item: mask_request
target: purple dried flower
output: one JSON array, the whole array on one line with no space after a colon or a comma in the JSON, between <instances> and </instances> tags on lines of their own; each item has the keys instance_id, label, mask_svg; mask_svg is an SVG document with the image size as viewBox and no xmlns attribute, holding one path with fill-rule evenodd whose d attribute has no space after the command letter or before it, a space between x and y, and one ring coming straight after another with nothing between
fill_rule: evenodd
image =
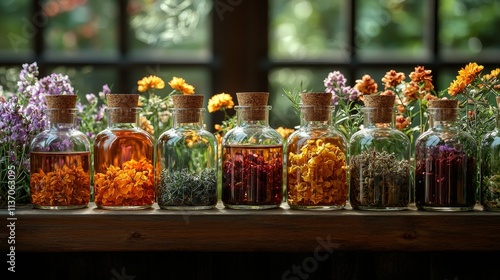
<instances>
[{"instance_id":1,"label":"purple dried flower","mask_svg":"<svg viewBox=\"0 0 500 280\"><path fill-rule=\"evenodd\" d=\"M91 105L94 104L96 101L97 103L97 96L96 98L95 94L91 93L90 94L86 94L86 98L90 105L91 103Z\"/></svg>"}]
</instances>

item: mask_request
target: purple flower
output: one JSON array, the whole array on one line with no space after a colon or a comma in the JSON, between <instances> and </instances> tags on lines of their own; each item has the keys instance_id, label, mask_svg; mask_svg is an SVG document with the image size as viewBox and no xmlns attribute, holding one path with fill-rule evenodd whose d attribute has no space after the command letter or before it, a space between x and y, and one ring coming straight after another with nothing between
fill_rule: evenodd
<instances>
[{"instance_id":1,"label":"purple flower","mask_svg":"<svg viewBox=\"0 0 500 280\"><path fill-rule=\"evenodd\" d=\"M56 95L74 95L74 90L67 75L63 75L58 73L52 73L52 74L41 79L39 82L41 88L41 92L45 94Z\"/></svg>"},{"instance_id":2,"label":"purple flower","mask_svg":"<svg viewBox=\"0 0 500 280\"><path fill-rule=\"evenodd\" d=\"M93 103L97 102L97 96L96 98L95 94L91 93L90 94L86 94L86 98L90 105L91 104L95 104Z\"/></svg>"},{"instance_id":3,"label":"purple flower","mask_svg":"<svg viewBox=\"0 0 500 280\"><path fill-rule=\"evenodd\" d=\"M106 83L104 86L103 84L102 92L104 96L102 96L105 97L105 95L109 94L110 93L110 89L108 85Z\"/></svg>"},{"instance_id":4,"label":"purple flower","mask_svg":"<svg viewBox=\"0 0 500 280\"><path fill-rule=\"evenodd\" d=\"M333 88L344 87L347 81L343 74L338 71L333 71L328 74L327 78L325 78L324 83L324 84L326 88L332 90Z\"/></svg>"},{"instance_id":5,"label":"purple flower","mask_svg":"<svg viewBox=\"0 0 500 280\"><path fill-rule=\"evenodd\" d=\"M356 101L360 93L355 89L349 86L346 86L347 79L345 78L343 74L338 71L333 71L328 74L327 78L324 79L325 92L332 93L333 95L332 99L332 103L334 106L338 105L339 100L342 100L344 102L349 102Z\"/></svg>"}]
</instances>

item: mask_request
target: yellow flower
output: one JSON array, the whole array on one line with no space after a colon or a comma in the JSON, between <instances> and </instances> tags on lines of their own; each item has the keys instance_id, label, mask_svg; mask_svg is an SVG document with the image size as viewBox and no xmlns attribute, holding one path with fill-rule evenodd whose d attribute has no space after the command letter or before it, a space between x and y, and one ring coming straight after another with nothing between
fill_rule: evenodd
<instances>
[{"instance_id":1,"label":"yellow flower","mask_svg":"<svg viewBox=\"0 0 500 280\"><path fill-rule=\"evenodd\" d=\"M183 78L173 77L171 81L168 83L172 88L173 89L185 95L189 95L194 94L194 90L195 88L191 85L187 84L186 82Z\"/></svg>"},{"instance_id":2,"label":"yellow flower","mask_svg":"<svg viewBox=\"0 0 500 280\"><path fill-rule=\"evenodd\" d=\"M484 79L488 81L494 78L497 78L500 73L500 68L498 68L493 70L492 70L490 74L486 74L484 77L486 78Z\"/></svg>"},{"instance_id":3,"label":"yellow flower","mask_svg":"<svg viewBox=\"0 0 500 280\"><path fill-rule=\"evenodd\" d=\"M223 92L223 93L218 94L213 96L208 102L208 110L210 113L215 112L221 109L222 108L230 109L234 107L234 103L232 99L231 95L227 94Z\"/></svg>"},{"instance_id":4,"label":"yellow flower","mask_svg":"<svg viewBox=\"0 0 500 280\"><path fill-rule=\"evenodd\" d=\"M162 89L166 86L165 85L164 81L160 78L156 76L150 75L149 77L145 77L137 82L138 86L138 91L140 92L144 92L150 89Z\"/></svg>"},{"instance_id":5,"label":"yellow flower","mask_svg":"<svg viewBox=\"0 0 500 280\"><path fill-rule=\"evenodd\" d=\"M470 63L463 68L459 70L459 74L453 82L451 82L447 92L452 96L455 96L463 92L467 86L474 82L484 68L485 67L474 62Z\"/></svg>"}]
</instances>

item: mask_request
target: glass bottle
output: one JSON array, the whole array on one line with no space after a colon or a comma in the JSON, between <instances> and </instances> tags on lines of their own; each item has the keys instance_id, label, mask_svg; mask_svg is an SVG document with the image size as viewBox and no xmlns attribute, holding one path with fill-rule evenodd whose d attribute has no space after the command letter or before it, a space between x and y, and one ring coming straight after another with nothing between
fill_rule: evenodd
<instances>
[{"instance_id":1,"label":"glass bottle","mask_svg":"<svg viewBox=\"0 0 500 280\"><path fill-rule=\"evenodd\" d=\"M155 198L155 177L153 164L154 146L154 140L148 133L138 127L138 121L139 111L137 94L107 94L108 104L107 112L108 116L108 127L97 135L94 144L94 183L95 203L98 208L120 210L149 208L153 205Z\"/></svg>"},{"instance_id":2,"label":"glass bottle","mask_svg":"<svg viewBox=\"0 0 500 280\"><path fill-rule=\"evenodd\" d=\"M362 110L364 119L364 128L352 135L349 142L350 152L350 203L353 209L364 210L402 210L407 208L410 200L410 190L411 176L409 159L410 153L410 142L408 137L400 131L394 128L394 110L395 96L383 95L368 95L363 97L365 106Z\"/></svg>"},{"instance_id":3,"label":"glass bottle","mask_svg":"<svg viewBox=\"0 0 500 280\"><path fill-rule=\"evenodd\" d=\"M159 160L158 165L160 177L157 194L158 204L161 209L186 210L211 209L217 204L217 142L213 134L204 129L203 124L203 95L173 95L174 106L172 110L173 128L165 132L159 137L157 153Z\"/></svg>"},{"instance_id":4,"label":"glass bottle","mask_svg":"<svg viewBox=\"0 0 500 280\"><path fill-rule=\"evenodd\" d=\"M291 209L328 210L341 209L345 207L348 192L347 181L347 142L344 137L331 126L332 94L323 92L301 93L302 106L300 106L301 118L301 127L288 137L286 148L287 182L286 186L287 202Z\"/></svg>"},{"instance_id":5,"label":"glass bottle","mask_svg":"<svg viewBox=\"0 0 500 280\"><path fill-rule=\"evenodd\" d=\"M415 157L416 164L415 179L415 196L416 206L421 210L466 211L472 210L475 204L475 200L477 176L477 144L471 135L461 130L456 124L458 113L458 100L433 100L428 102L428 110L430 118L430 128L416 140Z\"/></svg>"},{"instance_id":6,"label":"glass bottle","mask_svg":"<svg viewBox=\"0 0 500 280\"><path fill-rule=\"evenodd\" d=\"M496 125L494 130L484 136L481 143L481 169L480 182L481 186L480 199L481 204L484 210L491 211L500 211L500 97L496 97L497 104L496 115Z\"/></svg>"},{"instance_id":7,"label":"glass bottle","mask_svg":"<svg viewBox=\"0 0 500 280\"><path fill-rule=\"evenodd\" d=\"M222 201L226 207L234 209L263 209L279 207L282 201L283 191L283 140L280 134L268 125L268 116L271 106L266 106L269 93L259 92L237 93L239 106L235 107L237 114L237 126L228 132L224 137L222 141Z\"/></svg>"},{"instance_id":8,"label":"glass bottle","mask_svg":"<svg viewBox=\"0 0 500 280\"><path fill-rule=\"evenodd\" d=\"M30 166L30 191L31 201L36 209L73 209L86 207L90 200L90 144L87 136L75 128L74 123L76 111L76 95L47 95L47 114L49 122L49 128L36 136L31 143Z\"/></svg>"}]
</instances>

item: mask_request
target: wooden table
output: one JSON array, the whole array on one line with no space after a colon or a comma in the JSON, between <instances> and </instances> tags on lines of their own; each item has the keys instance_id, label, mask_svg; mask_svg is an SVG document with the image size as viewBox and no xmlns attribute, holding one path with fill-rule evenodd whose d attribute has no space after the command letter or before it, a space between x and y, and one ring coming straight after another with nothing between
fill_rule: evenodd
<instances>
[{"instance_id":1,"label":"wooden table","mask_svg":"<svg viewBox=\"0 0 500 280\"><path fill-rule=\"evenodd\" d=\"M155 205L153 209L137 211L119 211L99 210L92 203L86 209L55 211L33 209L29 206L16 208L16 253L31 261L41 255L51 262L76 262L59 253L71 253L82 262L112 263L118 259L142 263L138 259L152 257L146 263L156 262L157 256L175 263L180 257L199 260L201 255L210 260L198 263L198 267L213 272L220 267L219 260L230 264L239 270L250 256L266 259L270 262L277 258L284 262L275 270L268 270L276 276L283 275L291 265L325 253L335 256L325 262L318 262L320 274L316 280L336 275L342 279L365 279L361 277L348 277L357 267L372 263L382 274L411 279L453 279L455 271L464 279L464 274L477 276L474 267L468 267L470 254L481 264L493 259L486 276L478 279L495 279L500 273L496 274L496 261L500 256L500 213L481 211L478 205L474 211L454 213L417 211L414 207L406 211L392 212L378 212L356 211L349 208L338 211L303 211L291 210L285 205L277 209L267 210L228 210L219 205L215 209L203 211L171 211L161 210ZM0 232L2 252L8 250L6 230ZM414 270L416 265L423 270L407 276L406 269ZM203 274L195 279L216 279ZM0 210L5 218L8 210ZM440 263L443 268L437 269L436 263ZM373 264L373 260L378 260L378 265ZM104 271L110 271L110 267L105 267ZM85 274L86 278L95 274ZM393 268L386 268L392 264Z\"/></svg>"}]
</instances>

